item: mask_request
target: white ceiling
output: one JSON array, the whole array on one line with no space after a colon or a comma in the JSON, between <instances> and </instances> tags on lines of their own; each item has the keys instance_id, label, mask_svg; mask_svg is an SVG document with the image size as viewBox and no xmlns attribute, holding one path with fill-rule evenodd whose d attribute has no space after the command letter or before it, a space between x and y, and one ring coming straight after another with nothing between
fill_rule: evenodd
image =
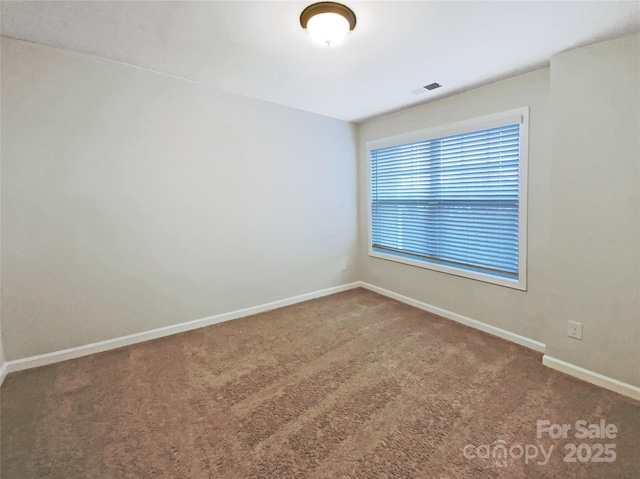
<instances>
[{"instance_id":1,"label":"white ceiling","mask_svg":"<svg viewBox=\"0 0 640 479\"><path fill-rule=\"evenodd\" d=\"M349 121L359 121L417 103L428 101L547 66L553 54L579 46L640 31L640 1L591 1L551 2L529 1L496 2L420 1L345 1L357 14L357 25L341 46L329 48L314 44L299 24L300 12L313 1L179 1L167 2L145 1L1 1L1 33L7 36L104 57L249 96ZM435 80L442 82L443 88L417 96L410 91Z\"/></svg>"}]
</instances>

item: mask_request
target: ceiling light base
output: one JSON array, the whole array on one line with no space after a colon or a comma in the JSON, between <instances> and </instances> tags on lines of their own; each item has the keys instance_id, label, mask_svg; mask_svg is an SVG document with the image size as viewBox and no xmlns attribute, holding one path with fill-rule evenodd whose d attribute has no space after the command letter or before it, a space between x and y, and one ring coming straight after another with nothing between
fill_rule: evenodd
<instances>
[{"instance_id":1,"label":"ceiling light base","mask_svg":"<svg viewBox=\"0 0 640 479\"><path fill-rule=\"evenodd\" d=\"M334 2L320 2L307 6L302 12L300 18L300 23L302 28L306 29L309 21L314 16L325 13L334 13L343 16L349 23L350 30L354 29L356 25L356 15L350 8L342 4Z\"/></svg>"}]
</instances>

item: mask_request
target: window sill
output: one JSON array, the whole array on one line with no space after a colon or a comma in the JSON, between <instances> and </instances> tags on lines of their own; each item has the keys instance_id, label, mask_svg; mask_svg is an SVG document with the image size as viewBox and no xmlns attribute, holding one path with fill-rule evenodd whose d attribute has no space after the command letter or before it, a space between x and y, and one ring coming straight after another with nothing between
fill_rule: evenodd
<instances>
[{"instance_id":1,"label":"window sill","mask_svg":"<svg viewBox=\"0 0 640 479\"><path fill-rule=\"evenodd\" d=\"M463 269L409 258L398 255L376 251L369 247L369 256L376 258L395 262L426 269L479 281L523 291L527 291L526 276L520 272L521 276L518 280Z\"/></svg>"}]
</instances>

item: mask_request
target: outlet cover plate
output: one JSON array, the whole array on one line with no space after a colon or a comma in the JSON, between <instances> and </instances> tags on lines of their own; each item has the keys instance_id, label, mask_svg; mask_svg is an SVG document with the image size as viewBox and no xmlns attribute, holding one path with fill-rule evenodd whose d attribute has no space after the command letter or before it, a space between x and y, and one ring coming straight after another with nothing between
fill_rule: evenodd
<instances>
[{"instance_id":1,"label":"outlet cover plate","mask_svg":"<svg viewBox=\"0 0 640 479\"><path fill-rule=\"evenodd\" d=\"M577 322L573 321L569 321L568 323L568 327L567 332L568 336L579 340L582 340L582 323Z\"/></svg>"}]
</instances>

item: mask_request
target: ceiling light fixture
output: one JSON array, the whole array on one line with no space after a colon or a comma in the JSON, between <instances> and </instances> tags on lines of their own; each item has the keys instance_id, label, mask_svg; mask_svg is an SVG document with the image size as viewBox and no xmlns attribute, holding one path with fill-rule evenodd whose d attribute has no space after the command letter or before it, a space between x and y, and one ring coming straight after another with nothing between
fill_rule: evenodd
<instances>
[{"instance_id":1,"label":"ceiling light fixture","mask_svg":"<svg viewBox=\"0 0 640 479\"><path fill-rule=\"evenodd\" d=\"M321 44L325 44L329 46L338 44L346 35L349 31L354 29L356 24L356 17L354 12L348 7L342 4L333 2L320 2L307 6L300 15L300 23L303 29L307 29L313 40Z\"/></svg>"}]
</instances>

